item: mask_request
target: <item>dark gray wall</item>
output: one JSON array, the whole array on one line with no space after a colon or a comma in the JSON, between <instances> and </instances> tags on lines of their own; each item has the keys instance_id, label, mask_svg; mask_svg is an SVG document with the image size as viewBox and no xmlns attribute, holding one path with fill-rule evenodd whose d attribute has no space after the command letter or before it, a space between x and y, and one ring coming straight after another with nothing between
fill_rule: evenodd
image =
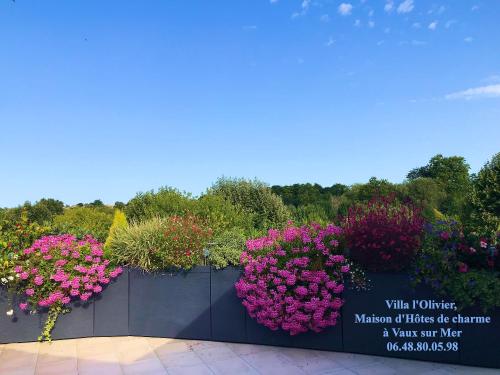
<instances>
[{"instance_id":1,"label":"dark gray wall","mask_svg":"<svg viewBox=\"0 0 500 375\"><path fill-rule=\"evenodd\" d=\"M272 331L257 323L249 317L236 294L234 284L240 276L240 270L233 268L215 270L208 267L198 267L188 272L169 272L149 274L133 269L127 270L90 303L83 305L74 304L71 313L60 317L53 332L53 337L57 339L96 336L123 336L128 335L165 337L223 341L360 353L385 356L500 368L500 308L492 313L492 324L483 326L473 325L451 326L465 331L459 342L460 348L459 352L387 352L386 347L387 340L381 336L381 327L377 325L364 325L354 324L354 313L387 314L388 310L384 305L384 299L429 299L442 300L429 289L422 287L412 288L408 276L404 274L368 274L373 286L369 291L357 291L346 288L343 297L346 301L338 324L320 333L309 333L292 336L282 331ZM16 307L15 317L6 317L7 297L5 291L0 289L0 343L35 341L39 335L46 317L46 313L32 315L22 312ZM423 325L403 327L413 329L431 329L441 325ZM462 311L462 315L481 315L479 310Z\"/></svg>"}]
</instances>

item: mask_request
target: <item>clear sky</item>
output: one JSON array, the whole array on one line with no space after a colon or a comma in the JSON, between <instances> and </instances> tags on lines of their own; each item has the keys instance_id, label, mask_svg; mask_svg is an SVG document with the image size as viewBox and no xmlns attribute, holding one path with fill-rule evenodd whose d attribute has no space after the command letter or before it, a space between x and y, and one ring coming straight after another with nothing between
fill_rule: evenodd
<instances>
[{"instance_id":1,"label":"clear sky","mask_svg":"<svg viewBox=\"0 0 500 375\"><path fill-rule=\"evenodd\" d=\"M10 206L51 196L70 204L100 199L107 203L129 200L135 193L167 185L199 194L221 176L258 178L272 185L311 181L322 184L366 182L372 175L400 183L411 168L423 165L435 154L464 156L475 173L500 147L500 0L457 1L293 0L169 0L128 1L124 0L0 0L0 206Z\"/></svg>"}]
</instances>

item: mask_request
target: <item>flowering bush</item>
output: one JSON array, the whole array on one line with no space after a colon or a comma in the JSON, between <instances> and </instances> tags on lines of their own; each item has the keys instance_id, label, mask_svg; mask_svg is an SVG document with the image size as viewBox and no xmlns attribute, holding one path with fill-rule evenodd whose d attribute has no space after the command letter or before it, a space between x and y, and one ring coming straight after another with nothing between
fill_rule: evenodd
<instances>
[{"instance_id":1,"label":"flowering bush","mask_svg":"<svg viewBox=\"0 0 500 375\"><path fill-rule=\"evenodd\" d=\"M424 221L418 208L408 204L396 202L392 196L378 197L373 199L365 205L356 205L350 208L345 219L345 236L347 245L350 251L351 258L370 271L397 271L406 268L413 259L420 244Z\"/></svg>"},{"instance_id":2,"label":"flowering bush","mask_svg":"<svg viewBox=\"0 0 500 375\"><path fill-rule=\"evenodd\" d=\"M13 266L17 259L20 251L30 246L35 239L49 232L51 228L42 226L35 222L30 222L28 218L28 212L25 210L21 212L19 220L0 220L0 285L8 287L14 284L16 275L13 269Z\"/></svg>"},{"instance_id":3,"label":"flowering bush","mask_svg":"<svg viewBox=\"0 0 500 375\"><path fill-rule=\"evenodd\" d=\"M415 282L428 284L439 293L447 295L457 302L459 307L480 306L487 310L493 307L500 306L500 273L499 238L491 240L480 237L473 233L464 233L460 224L455 221L442 220L432 224L426 224L426 233L423 244L421 256L417 260L415 268Z\"/></svg>"},{"instance_id":4,"label":"flowering bush","mask_svg":"<svg viewBox=\"0 0 500 375\"><path fill-rule=\"evenodd\" d=\"M103 251L102 244L89 235L78 241L74 235L66 234L54 236L46 236L35 241L31 247L25 249L19 257L14 269L18 279L17 290L23 296L19 305L20 309L36 311L45 308L49 308L49 316L42 334L39 339L50 339L50 333L59 314L65 310L72 300L89 301L92 295L102 292L103 286L122 273L122 269L118 267L113 269L108 268L109 260L103 259Z\"/></svg>"},{"instance_id":5,"label":"flowering bush","mask_svg":"<svg viewBox=\"0 0 500 375\"><path fill-rule=\"evenodd\" d=\"M134 223L126 227L116 229L114 240L110 246L110 253L113 261L119 264L124 264L150 271L164 270L170 268L176 268L189 269L194 266L203 263L204 255L203 250L212 235L211 229L206 227L196 216L172 216L165 218L155 218L139 223Z\"/></svg>"},{"instance_id":6,"label":"flowering bush","mask_svg":"<svg viewBox=\"0 0 500 375\"><path fill-rule=\"evenodd\" d=\"M325 227L315 224L301 227L289 226L282 231L270 229L267 236L247 241L247 251L242 253L241 262L244 267L244 273L240 280L235 284L238 296L243 299L243 304L251 317L272 330L282 329L294 335L311 330L317 332L336 324L343 301L340 296L344 288L343 274L350 272L344 256L340 254L338 238L342 231L339 227L330 224Z\"/></svg>"}]
</instances>

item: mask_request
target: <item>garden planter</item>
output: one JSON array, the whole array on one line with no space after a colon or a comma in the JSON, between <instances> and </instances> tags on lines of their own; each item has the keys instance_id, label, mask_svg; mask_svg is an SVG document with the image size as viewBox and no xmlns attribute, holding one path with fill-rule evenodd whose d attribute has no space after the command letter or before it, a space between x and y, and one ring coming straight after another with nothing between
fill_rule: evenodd
<instances>
[{"instance_id":1,"label":"garden planter","mask_svg":"<svg viewBox=\"0 0 500 375\"><path fill-rule=\"evenodd\" d=\"M449 350L441 350L438 345L432 342L443 342L444 347L449 342L460 341L455 338L445 338L439 337L441 328L457 330L457 324L443 324L437 323L437 318L441 313L448 317L454 316L455 312L451 310L437 310L389 309L386 304L387 300L403 301L410 302L414 300L442 300L426 287L413 288L410 282L409 275L401 273L368 273L367 277L371 282L371 288L367 291L357 291L347 288L344 294L345 304L343 308L343 337L344 351L358 353L431 361L454 363L459 363L459 352L450 344ZM400 314L418 314L433 317L435 323L412 324L396 323L396 317ZM438 330L436 338L408 337L395 337L392 328L404 331L417 331L419 336L422 330L429 331ZM356 322L356 318L364 318L361 314L365 314L365 321L371 317L389 317L393 323L364 323ZM384 327L388 330L389 337L384 337Z\"/></svg>"},{"instance_id":2,"label":"garden planter","mask_svg":"<svg viewBox=\"0 0 500 375\"><path fill-rule=\"evenodd\" d=\"M0 290L0 343L21 342L29 342L36 341L42 330L47 317L47 310L33 314L20 310L18 306L19 301L17 296L13 296L13 305L14 315L8 317L5 313L9 308L6 290ZM61 314L58 318L52 334L52 339L65 339L79 337L90 337L94 335L93 329L94 321L94 312L92 302L83 304L80 302L75 302L70 305L71 312L65 314Z\"/></svg>"},{"instance_id":3,"label":"garden planter","mask_svg":"<svg viewBox=\"0 0 500 375\"><path fill-rule=\"evenodd\" d=\"M32 315L26 312L21 311L18 306L18 299L15 295L13 298L13 305L14 315L8 317L5 312L10 308L8 301L8 295L6 290L0 287L0 344L6 343L25 342L36 341L42 329L44 320L44 316L38 314Z\"/></svg>"},{"instance_id":4,"label":"garden planter","mask_svg":"<svg viewBox=\"0 0 500 375\"><path fill-rule=\"evenodd\" d=\"M338 324L320 333L309 332L292 336L282 330L272 331L249 317L236 294L234 284L240 276L240 270L235 268L216 270L205 267L198 267L188 272L160 273L144 273L136 269L127 270L92 301L86 305L73 304L71 313L59 317L52 335L54 339L96 336L151 336L235 342L348 352L500 368L500 358L498 347L500 340L500 308L488 314L493 321L489 324L354 324L356 314L396 317L402 310L388 308L385 300L443 300L426 287L413 288L407 274L366 274L371 281L371 289L367 291L356 291L346 288L342 297L346 300ZM407 330L436 330L447 328L462 330L458 351L387 351L387 342L410 343L440 341L445 342L456 340L382 337L383 327ZM40 334L46 318L46 313L31 315L20 310L14 300L15 316L6 316L8 308L6 291L0 288L0 343L35 341ZM451 317L456 315L456 311L428 310L425 315L435 317L440 314ZM482 316L481 310L468 309L458 313L468 316ZM405 312L422 312L414 310Z\"/></svg>"},{"instance_id":5,"label":"garden planter","mask_svg":"<svg viewBox=\"0 0 500 375\"><path fill-rule=\"evenodd\" d=\"M58 319L52 332L52 339L68 339L76 337L90 337L94 336L93 325L94 327L94 306L93 299L92 299L85 303L79 302L72 302L70 306L71 311L68 313L59 315ZM46 317L44 316L44 322Z\"/></svg>"},{"instance_id":6,"label":"garden planter","mask_svg":"<svg viewBox=\"0 0 500 375\"><path fill-rule=\"evenodd\" d=\"M94 323L94 336L125 336L129 335L129 270L125 268L123 273L104 288L102 292L94 297L94 312L95 316Z\"/></svg>"},{"instance_id":7,"label":"garden planter","mask_svg":"<svg viewBox=\"0 0 500 375\"><path fill-rule=\"evenodd\" d=\"M491 318L491 323L487 324L458 324L459 330L463 330L463 337L460 343L461 348L460 353L460 363L466 365L480 366L500 368L500 308L497 308L485 314L483 311L477 308L469 308L459 312L460 314L470 316L485 316Z\"/></svg>"},{"instance_id":8,"label":"garden planter","mask_svg":"<svg viewBox=\"0 0 500 375\"><path fill-rule=\"evenodd\" d=\"M241 270L238 268L229 267L224 269L219 270L211 269L211 289L210 293L211 305L211 321L212 339L217 341L246 342L246 311L237 295L234 285L241 275Z\"/></svg>"},{"instance_id":9,"label":"garden planter","mask_svg":"<svg viewBox=\"0 0 500 375\"><path fill-rule=\"evenodd\" d=\"M270 329L258 323L247 314L246 315L246 320L247 342L253 344L266 345L283 346L288 347L292 346L292 339L289 333L282 330L273 331Z\"/></svg>"},{"instance_id":10,"label":"garden planter","mask_svg":"<svg viewBox=\"0 0 500 375\"><path fill-rule=\"evenodd\" d=\"M129 335L148 336L209 340L211 336L210 309L210 267L197 267L187 272L157 273L148 273L135 269L129 270Z\"/></svg>"}]
</instances>

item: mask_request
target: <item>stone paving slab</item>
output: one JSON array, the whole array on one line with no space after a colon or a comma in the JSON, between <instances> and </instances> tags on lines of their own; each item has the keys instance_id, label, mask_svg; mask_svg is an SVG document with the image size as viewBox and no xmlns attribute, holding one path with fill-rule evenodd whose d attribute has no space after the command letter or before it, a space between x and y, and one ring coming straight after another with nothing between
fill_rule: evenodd
<instances>
[{"instance_id":1,"label":"stone paving slab","mask_svg":"<svg viewBox=\"0 0 500 375\"><path fill-rule=\"evenodd\" d=\"M75 339L55 341L51 343L29 343L0 345L0 375L144 375L185 374L189 375L220 374L255 374L292 375L296 374L323 375L389 375L393 374L420 375L500 375L500 370L425 362L346 353L328 352L302 349L190 340L137 337L104 337L98 338Z\"/></svg>"}]
</instances>

